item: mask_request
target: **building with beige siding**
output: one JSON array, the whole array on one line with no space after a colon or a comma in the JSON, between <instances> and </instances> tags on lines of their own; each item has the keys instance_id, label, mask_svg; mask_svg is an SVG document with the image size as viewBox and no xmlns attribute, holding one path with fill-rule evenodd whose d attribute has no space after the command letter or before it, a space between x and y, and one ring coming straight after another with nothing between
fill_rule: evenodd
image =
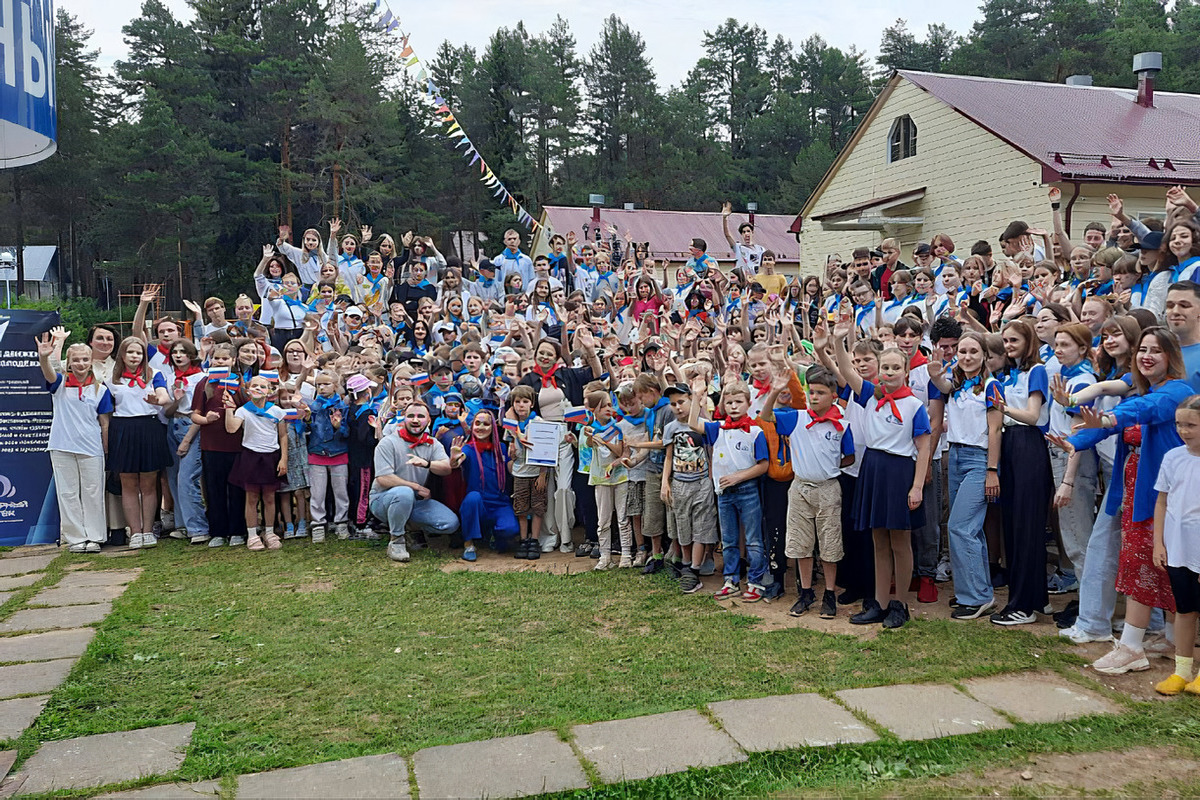
<instances>
[{"instance_id":1,"label":"building with beige siding","mask_svg":"<svg viewBox=\"0 0 1200 800\"><path fill-rule=\"evenodd\" d=\"M1153 92L1154 54L1144 54L1138 89L1094 87L1087 78L1063 85L906 71L895 72L793 223L791 230L801 236L801 273L818 272L833 252L848 261L855 246L876 246L887 236L900 240L903 261L910 264L913 247L940 232L952 237L958 257L967 257L974 242L986 238L999 253L998 236L1011 220L1021 219L1033 227L1051 228L1048 188L1060 187L1065 225L1079 240L1087 222L1111 223L1106 197L1112 191L1124 198L1126 213L1133 217L1163 216L1165 186L1200 184L1200 96Z\"/></svg>"}]
</instances>

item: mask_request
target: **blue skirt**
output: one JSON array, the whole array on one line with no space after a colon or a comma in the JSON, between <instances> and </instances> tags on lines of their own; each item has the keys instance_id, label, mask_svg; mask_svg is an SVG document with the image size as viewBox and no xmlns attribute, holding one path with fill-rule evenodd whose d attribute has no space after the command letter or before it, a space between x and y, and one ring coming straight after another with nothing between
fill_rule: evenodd
<instances>
[{"instance_id":1,"label":"blue skirt","mask_svg":"<svg viewBox=\"0 0 1200 800\"><path fill-rule=\"evenodd\" d=\"M167 428L155 414L129 417L111 416L109 431L109 446L106 469L115 474L151 473L168 468L173 463L172 452L167 439Z\"/></svg>"},{"instance_id":2,"label":"blue skirt","mask_svg":"<svg viewBox=\"0 0 1200 800\"><path fill-rule=\"evenodd\" d=\"M856 483L851 516L856 530L867 530L879 528L893 530L913 530L924 526L923 505L911 512L908 506L908 496L915 474L915 460L909 457L892 454L885 451L868 448L861 463L859 475Z\"/></svg>"}]
</instances>

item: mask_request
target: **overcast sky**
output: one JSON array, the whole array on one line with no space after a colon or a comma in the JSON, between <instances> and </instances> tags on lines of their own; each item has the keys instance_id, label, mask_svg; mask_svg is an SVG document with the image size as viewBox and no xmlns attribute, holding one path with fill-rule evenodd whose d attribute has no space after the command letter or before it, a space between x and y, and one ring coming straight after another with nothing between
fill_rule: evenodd
<instances>
[{"instance_id":1,"label":"overcast sky","mask_svg":"<svg viewBox=\"0 0 1200 800\"><path fill-rule=\"evenodd\" d=\"M874 56L882 30L899 18L907 19L910 29L921 36L929 23L943 23L960 34L966 32L978 15L978 5L971 0L927 0L918 4L889 0L743 0L736 3L707 0L613 0L601 6L579 0L523 0L517 3L494 0L406 3L392 0L391 4L418 55L429 59L442 40L449 39L456 44L468 43L481 50L495 29L522 21L533 34L546 30L559 13L569 21L582 56L591 48L603 18L613 12L643 35L660 86L677 85L700 57L703 31L714 29L730 16L763 27L772 39L778 34L797 43L815 33L844 50L852 44ZM94 32L90 45L100 50L100 67L107 69L127 54L120 29L140 13L141 0L57 0ZM164 0L179 17L190 18L186 0Z\"/></svg>"}]
</instances>

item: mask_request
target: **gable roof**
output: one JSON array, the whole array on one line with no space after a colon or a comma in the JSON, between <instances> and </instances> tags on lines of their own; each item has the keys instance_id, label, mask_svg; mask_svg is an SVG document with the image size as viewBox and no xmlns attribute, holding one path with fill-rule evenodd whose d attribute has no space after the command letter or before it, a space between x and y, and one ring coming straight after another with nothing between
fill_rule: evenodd
<instances>
[{"instance_id":1,"label":"gable roof","mask_svg":"<svg viewBox=\"0 0 1200 800\"><path fill-rule=\"evenodd\" d=\"M35 245L24 247L24 259L25 279L29 281L44 282L57 279L55 275L51 274L51 270L57 250L57 246L47 245L39 246ZM15 264L7 270L11 280L15 280ZM0 268L0 280L4 279L4 270ZM5 249L15 252L15 246L10 246Z\"/></svg>"},{"instance_id":2,"label":"gable roof","mask_svg":"<svg viewBox=\"0 0 1200 800\"><path fill-rule=\"evenodd\" d=\"M1043 83L899 70L898 74L1048 168L1048 180L1071 179L1160 184L1200 183L1200 148L1196 134L1200 127L1200 95L1155 91L1153 108L1136 104L1137 89Z\"/></svg>"},{"instance_id":3,"label":"gable roof","mask_svg":"<svg viewBox=\"0 0 1200 800\"><path fill-rule=\"evenodd\" d=\"M600 208L600 225L605 232L610 224L615 226L621 239L628 230L636 242L650 242L651 255L676 259L688 257L689 242L693 237L703 238L708 246L707 252L719 261L733 261L734 256L722 232L721 212L710 212ZM778 263L797 263L799 259L799 246L794 235L788 231L793 218L789 215L769 215L755 213L755 243L775 252ZM544 206L541 223L551 232L566 235L569 230L579 234L584 223L591 226L592 208L585 207ZM543 235L544 228L539 230L534 242L535 252L549 252L548 235ZM737 227L748 219L747 214L733 214L729 220L730 233L738 240Z\"/></svg>"}]
</instances>

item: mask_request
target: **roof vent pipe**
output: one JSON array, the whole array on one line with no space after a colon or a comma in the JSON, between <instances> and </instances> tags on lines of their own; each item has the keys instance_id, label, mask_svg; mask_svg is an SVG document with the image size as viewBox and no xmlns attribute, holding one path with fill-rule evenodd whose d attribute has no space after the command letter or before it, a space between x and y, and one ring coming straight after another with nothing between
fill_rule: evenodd
<instances>
[{"instance_id":1,"label":"roof vent pipe","mask_svg":"<svg viewBox=\"0 0 1200 800\"><path fill-rule=\"evenodd\" d=\"M1155 77L1162 69L1162 52L1143 52L1134 56L1133 63L1133 70L1138 76L1137 104L1147 109L1155 106L1153 101Z\"/></svg>"},{"instance_id":2,"label":"roof vent pipe","mask_svg":"<svg viewBox=\"0 0 1200 800\"><path fill-rule=\"evenodd\" d=\"M1067 77L1065 83L1069 86L1093 86L1093 79L1091 75L1072 75Z\"/></svg>"}]
</instances>

